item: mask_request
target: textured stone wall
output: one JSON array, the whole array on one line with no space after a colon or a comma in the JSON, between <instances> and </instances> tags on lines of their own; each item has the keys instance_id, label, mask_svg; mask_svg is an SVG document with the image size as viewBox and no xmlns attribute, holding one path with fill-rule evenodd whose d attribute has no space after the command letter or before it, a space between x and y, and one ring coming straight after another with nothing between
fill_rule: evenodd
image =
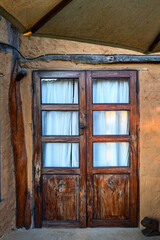
<instances>
[{"instance_id":1,"label":"textured stone wall","mask_svg":"<svg viewBox=\"0 0 160 240\"><path fill-rule=\"evenodd\" d=\"M159 152L160 146L160 99L159 95L160 89L160 64L120 64L102 65L80 64L76 64L71 62L59 61L52 61L48 62L40 61L33 61L35 62L25 63L21 65L28 70L28 76L21 82L22 99L24 110L26 134L26 140L28 143L27 151L31 152L31 127L32 123L31 112L31 71L34 69L106 69L135 69L139 71L139 81L140 85L139 98L140 125L139 126L140 131L139 134L139 172L140 194L140 213L139 222L146 216L160 219L160 176L159 172L160 166L160 156ZM35 37L25 37L21 36L21 40L20 51L26 56L37 56L43 54L53 53L70 54L138 54L132 51L90 44L80 43L69 41L57 40ZM31 171L32 161L31 154L28 162L29 172ZM31 188L32 177L29 180Z\"/></svg>"},{"instance_id":2,"label":"textured stone wall","mask_svg":"<svg viewBox=\"0 0 160 240\"><path fill-rule=\"evenodd\" d=\"M0 81L0 110L1 132L0 138L1 144L1 194L2 202L0 202L0 236L15 227L15 211L16 207L15 188L15 183L14 166L12 150L10 132L10 123L8 103L9 99L8 95L10 83L11 67L11 63L12 53L0 52L0 76L1 74ZM2 18L0 21L0 41L8 43L7 25L5 20Z\"/></svg>"}]
</instances>

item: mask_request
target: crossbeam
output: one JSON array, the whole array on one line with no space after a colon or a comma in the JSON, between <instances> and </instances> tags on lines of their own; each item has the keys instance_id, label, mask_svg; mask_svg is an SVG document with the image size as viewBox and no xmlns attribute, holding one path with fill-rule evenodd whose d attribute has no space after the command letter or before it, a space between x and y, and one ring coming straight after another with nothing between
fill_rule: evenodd
<instances>
[{"instance_id":1,"label":"crossbeam","mask_svg":"<svg viewBox=\"0 0 160 240\"><path fill-rule=\"evenodd\" d=\"M93 64L105 64L124 63L160 63L160 55L131 55L117 54L113 55L87 54L45 54L47 55L42 55L38 57L32 58L34 57L26 57L23 59L21 59L21 63L33 61L48 61L57 60L66 61L70 61L78 63Z\"/></svg>"},{"instance_id":2,"label":"crossbeam","mask_svg":"<svg viewBox=\"0 0 160 240\"><path fill-rule=\"evenodd\" d=\"M11 45L3 42L0 42L0 52L3 51L7 51L5 52L12 51L17 51L17 52L21 57L20 61L21 63L35 61L53 61L51 60L69 61L77 63L92 64L105 64L124 63L160 63L160 55L141 55L121 54L106 55L102 54L46 54L35 57L30 56L26 57L20 53L18 49Z\"/></svg>"}]
</instances>

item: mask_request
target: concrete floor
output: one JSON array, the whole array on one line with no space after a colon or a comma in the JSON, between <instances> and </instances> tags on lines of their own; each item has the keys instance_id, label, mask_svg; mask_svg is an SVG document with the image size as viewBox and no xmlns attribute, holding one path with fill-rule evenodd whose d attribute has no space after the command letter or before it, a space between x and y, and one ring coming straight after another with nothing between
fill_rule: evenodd
<instances>
[{"instance_id":1,"label":"concrete floor","mask_svg":"<svg viewBox=\"0 0 160 240\"><path fill-rule=\"evenodd\" d=\"M69 229L59 229L43 228L41 229L32 229L27 231L22 229L14 231L5 236L4 236L0 239L7 240L143 240L147 239L152 240L160 240L160 236L154 237L150 237L148 238L143 236L140 229L136 228L91 228L79 229L81 228L73 229L75 228Z\"/></svg>"}]
</instances>

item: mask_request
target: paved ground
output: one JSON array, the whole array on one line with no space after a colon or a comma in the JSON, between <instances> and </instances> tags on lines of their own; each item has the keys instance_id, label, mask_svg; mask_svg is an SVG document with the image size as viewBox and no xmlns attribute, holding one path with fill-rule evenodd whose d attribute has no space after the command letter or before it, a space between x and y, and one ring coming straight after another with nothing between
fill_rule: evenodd
<instances>
[{"instance_id":1,"label":"paved ground","mask_svg":"<svg viewBox=\"0 0 160 240\"><path fill-rule=\"evenodd\" d=\"M59 229L43 228L41 229L32 229L27 231L22 229L14 231L5 236L4 236L0 239L7 240L148 240L160 240L160 236L154 237L150 237L148 238L143 236L140 229L136 228L100 228L72 229Z\"/></svg>"}]
</instances>

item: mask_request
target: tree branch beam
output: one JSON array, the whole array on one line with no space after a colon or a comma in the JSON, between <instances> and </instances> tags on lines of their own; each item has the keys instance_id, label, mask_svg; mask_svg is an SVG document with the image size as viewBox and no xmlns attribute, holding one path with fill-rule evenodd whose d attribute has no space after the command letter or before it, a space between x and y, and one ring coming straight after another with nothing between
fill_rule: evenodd
<instances>
[{"instance_id":1,"label":"tree branch beam","mask_svg":"<svg viewBox=\"0 0 160 240\"><path fill-rule=\"evenodd\" d=\"M45 54L47 55L43 55L36 57L26 57L25 59L21 59L20 61L21 63L35 61L49 61L56 60L65 61L69 61L77 63L90 64L105 64L124 63L160 63L160 55L126 55L120 54L110 55L90 54Z\"/></svg>"},{"instance_id":2,"label":"tree branch beam","mask_svg":"<svg viewBox=\"0 0 160 240\"><path fill-rule=\"evenodd\" d=\"M30 227L31 223L31 204L30 195L27 186L27 155L25 143L25 135L24 130L23 113L21 99L20 86L20 82L16 80L18 72L18 60L14 61L14 66L13 71L11 76L11 80L9 92L9 110L10 116L11 136L11 140L13 149L14 163L15 168L16 188L16 226L19 228L24 227L28 229Z\"/></svg>"}]
</instances>

